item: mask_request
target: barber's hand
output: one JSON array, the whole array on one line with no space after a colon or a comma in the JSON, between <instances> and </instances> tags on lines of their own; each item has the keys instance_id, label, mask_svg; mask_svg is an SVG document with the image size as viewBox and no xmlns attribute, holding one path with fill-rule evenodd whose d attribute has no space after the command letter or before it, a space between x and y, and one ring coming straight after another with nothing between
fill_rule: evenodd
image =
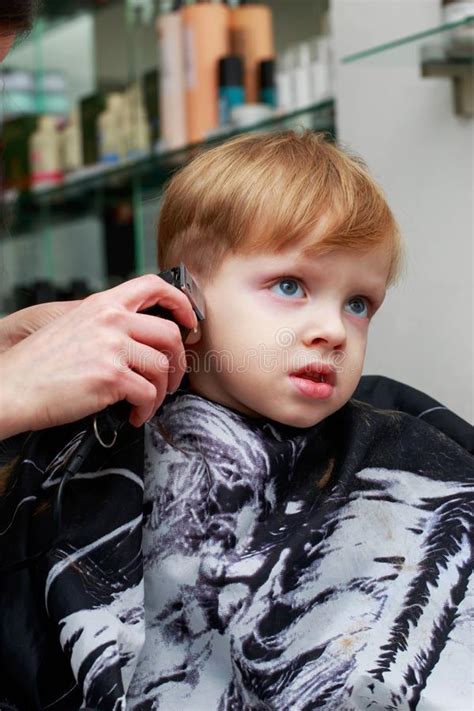
<instances>
[{"instance_id":1,"label":"barber's hand","mask_svg":"<svg viewBox=\"0 0 474 711\"><path fill-rule=\"evenodd\" d=\"M168 393L176 390L185 374L186 366L184 347L178 325L168 320L137 312L157 304L173 312L177 321L188 328L196 328L197 320L189 301L183 293L159 277L151 274L131 280L109 290L89 296L0 354L0 439L23 431L37 430L74 421L103 409L107 406L124 399L132 404L130 423L138 427L152 417Z\"/></svg>"}]
</instances>

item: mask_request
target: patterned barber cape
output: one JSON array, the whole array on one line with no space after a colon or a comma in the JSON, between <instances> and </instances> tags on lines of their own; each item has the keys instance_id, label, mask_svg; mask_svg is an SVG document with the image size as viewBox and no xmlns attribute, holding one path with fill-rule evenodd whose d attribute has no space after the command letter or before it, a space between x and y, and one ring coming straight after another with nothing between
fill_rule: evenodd
<instances>
[{"instance_id":1,"label":"patterned barber cape","mask_svg":"<svg viewBox=\"0 0 474 711\"><path fill-rule=\"evenodd\" d=\"M138 710L249 711L254 709L358 711L364 709L468 710L473 708L472 675L472 533L474 474L472 457L438 431L408 415L379 410L354 400L316 427L300 429L245 416L191 393L179 394L164 406L160 419L147 424L145 436L143 559L145 599L145 642L127 694L127 708Z\"/></svg>"}]
</instances>

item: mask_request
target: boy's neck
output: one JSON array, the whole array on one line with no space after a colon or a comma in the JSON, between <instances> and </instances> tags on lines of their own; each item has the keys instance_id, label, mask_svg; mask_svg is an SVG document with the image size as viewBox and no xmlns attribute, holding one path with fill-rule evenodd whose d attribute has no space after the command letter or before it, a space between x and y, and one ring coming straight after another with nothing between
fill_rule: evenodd
<instances>
[{"instance_id":1,"label":"boy's neck","mask_svg":"<svg viewBox=\"0 0 474 711\"><path fill-rule=\"evenodd\" d=\"M303 428L296 427L282 423L278 421L263 416L253 417L245 414L232 407L218 403L214 403L222 407L233 413L246 422L262 427L266 425L272 425L279 431L289 437L295 436L315 427ZM194 395L210 402L215 402L196 392L192 389L188 375L185 374L177 391L175 396L189 394Z\"/></svg>"}]
</instances>

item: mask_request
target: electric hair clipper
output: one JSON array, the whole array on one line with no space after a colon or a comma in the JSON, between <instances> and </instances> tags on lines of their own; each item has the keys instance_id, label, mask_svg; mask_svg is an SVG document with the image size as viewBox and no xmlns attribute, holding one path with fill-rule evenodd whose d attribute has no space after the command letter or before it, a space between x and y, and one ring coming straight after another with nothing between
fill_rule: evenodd
<instances>
[{"instance_id":1,"label":"electric hair clipper","mask_svg":"<svg viewBox=\"0 0 474 711\"><path fill-rule=\"evenodd\" d=\"M204 310L204 301L203 297L191 275L184 264L182 263L178 266L159 273L158 276L170 284L184 292L188 298L199 321L203 321L205 317ZM175 321L173 313L162 307L156 305L143 311L142 313L148 314ZM190 331L190 330L178 323L184 343Z\"/></svg>"}]
</instances>

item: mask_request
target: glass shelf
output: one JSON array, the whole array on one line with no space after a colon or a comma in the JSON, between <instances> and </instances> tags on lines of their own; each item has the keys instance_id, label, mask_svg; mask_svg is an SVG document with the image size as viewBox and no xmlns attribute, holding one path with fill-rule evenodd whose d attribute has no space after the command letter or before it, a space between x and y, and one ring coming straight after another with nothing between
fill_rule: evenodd
<instances>
[{"instance_id":1,"label":"glass shelf","mask_svg":"<svg viewBox=\"0 0 474 711\"><path fill-rule=\"evenodd\" d=\"M16 232L26 228L36 217L35 213L47 211L48 219L73 216L77 213L83 215L88 208L95 209L97 193L118 197L129 192L135 181L140 181L140 187L145 193L156 194L173 171L187 162L201 150L217 145L232 137L243 133L264 130L302 127L317 131L325 131L334 137L334 99L327 100L292 112L277 115L259 123L217 133L203 143L190 144L171 151L156 150L151 154L132 160L125 160L109 166L96 165L83 169L75 175L70 176L59 186L24 193L11 192L5 196L4 206L10 214L10 226Z\"/></svg>"},{"instance_id":2,"label":"glass shelf","mask_svg":"<svg viewBox=\"0 0 474 711\"><path fill-rule=\"evenodd\" d=\"M417 33L400 38L350 55L343 57L341 63L349 63L356 62L380 53L405 45L417 42L426 38L444 33L460 28L474 24L474 16L470 16L459 21L448 23Z\"/></svg>"},{"instance_id":3,"label":"glass shelf","mask_svg":"<svg viewBox=\"0 0 474 711\"><path fill-rule=\"evenodd\" d=\"M452 81L453 111L456 116L466 119L474 118L474 15L455 21L449 22L423 31L402 37L344 57L341 62L354 68L364 64L375 71L381 70L386 72L386 77L390 76L391 71L410 67L416 70L418 76L425 78L448 78Z\"/></svg>"}]
</instances>

